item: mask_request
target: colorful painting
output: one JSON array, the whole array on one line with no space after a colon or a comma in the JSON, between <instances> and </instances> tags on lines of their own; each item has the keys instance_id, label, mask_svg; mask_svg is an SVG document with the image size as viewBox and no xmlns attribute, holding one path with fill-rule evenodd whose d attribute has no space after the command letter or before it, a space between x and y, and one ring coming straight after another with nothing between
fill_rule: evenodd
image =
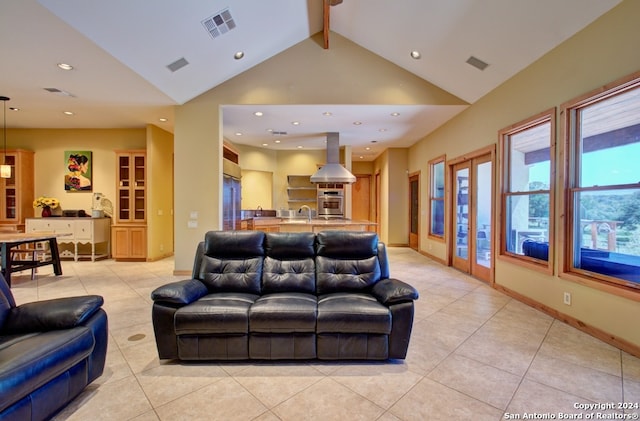
<instances>
[{"instance_id":1,"label":"colorful painting","mask_svg":"<svg viewBox=\"0 0 640 421\"><path fill-rule=\"evenodd\" d=\"M90 192L92 191L92 151L65 151L65 158L66 172L64 180L65 189L66 191L75 192L85 191Z\"/></svg>"}]
</instances>

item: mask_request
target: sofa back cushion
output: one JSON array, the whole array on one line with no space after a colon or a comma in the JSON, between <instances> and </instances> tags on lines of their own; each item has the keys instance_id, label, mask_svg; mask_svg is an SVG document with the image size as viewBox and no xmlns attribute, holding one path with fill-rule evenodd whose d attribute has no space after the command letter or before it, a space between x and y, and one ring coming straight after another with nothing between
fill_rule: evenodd
<instances>
[{"instance_id":1,"label":"sofa back cushion","mask_svg":"<svg viewBox=\"0 0 640 421\"><path fill-rule=\"evenodd\" d=\"M378 258L378 238L376 233L366 232L340 231L324 231L317 234L316 281L316 290L317 294L352 291L363 291L369 289L381 279L381 270Z\"/></svg>"},{"instance_id":2,"label":"sofa back cushion","mask_svg":"<svg viewBox=\"0 0 640 421\"><path fill-rule=\"evenodd\" d=\"M310 232L298 232L294 233L267 233L265 239L265 258L263 267L262 290L263 294L282 292L290 292L315 293L316 288L315 273L315 235Z\"/></svg>"},{"instance_id":3,"label":"sofa back cushion","mask_svg":"<svg viewBox=\"0 0 640 421\"><path fill-rule=\"evenodd\" d=\"M260 294L261 288L262 268L264 256L264 233L259 231L211 231L206 233L203 250L203 255L198 278L206 285L210 292L236 292Z\"/></svg>"},{"instance_id":4,"label":"sofa back cushion","mask_svg":"<svg viewBox=\"0 0 640 421\"><path fill-rule=\"evenodd\" d=\"M0 274L0 329L1 329L10 312L11 308L15 307L16 305L14 298L9 287L4 278L2 274Z\"/></svg>"}]
</instances>

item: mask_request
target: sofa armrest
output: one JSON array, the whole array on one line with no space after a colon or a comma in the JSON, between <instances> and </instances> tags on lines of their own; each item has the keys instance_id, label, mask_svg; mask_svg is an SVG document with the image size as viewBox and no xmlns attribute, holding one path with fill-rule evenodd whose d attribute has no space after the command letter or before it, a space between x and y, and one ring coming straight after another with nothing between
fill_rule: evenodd
<instances>
[{"instance_id":1,"label":"sofa armrest","mask_svg":"<svg viewBox=\"0 0 640 421\"><path fill-rule=\"evenodd\" d=\"M378 282L373 286L372 293L380 303L387 305L394 304L416 300L419 296L418 291L410 285L397 279L389 278Z\"/></svg>"},{"instance_id":2,"label":"sofa armrest","mask_svg":"<svg viewBox=\"0 0 640 421\"><path fill-rule=\"evenodd\" d=\"M185 305L195 301L207 294L209 289L200 281L196 279L189 279L164 285L156 289L151 293L151 297L154 302L160 302L181 305Z\"/></svg>"},{"instance_id":3,"label":"sofa armrest","mask_svg":"<svg viewBox=\"0 0 640 421\"><path fill-rule=\"evenodd\" d=\"M66 329L81 325L100 309L104 302L103 297L96 295L89 295L87 296L69 297L33 302L24 304L11 309L7 320L2 329L10 332L33 332Z\"/></svg>"}]
</instances>

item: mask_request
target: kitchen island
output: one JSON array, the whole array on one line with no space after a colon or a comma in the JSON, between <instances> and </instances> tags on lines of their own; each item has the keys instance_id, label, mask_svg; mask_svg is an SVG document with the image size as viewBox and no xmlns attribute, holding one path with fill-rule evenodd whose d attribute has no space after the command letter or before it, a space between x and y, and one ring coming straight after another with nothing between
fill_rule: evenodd
<instances>
[{"instance_id":1,"label":"kitchen island","mask_svg":"<svg viewBox=\"0 0 640 421\"><path fill-rule=\"evenodd\" d=\"M310 220L306 218L290 218L268 217L253 217L241 221L241 225L242 229L251 230L259 230L267 232L312 232L316 233L321 231L332 230L371 231L375 230L376 223L364 220L355 220L338 218L332 219L313 218Z\"/></svg>"}]
</instances>

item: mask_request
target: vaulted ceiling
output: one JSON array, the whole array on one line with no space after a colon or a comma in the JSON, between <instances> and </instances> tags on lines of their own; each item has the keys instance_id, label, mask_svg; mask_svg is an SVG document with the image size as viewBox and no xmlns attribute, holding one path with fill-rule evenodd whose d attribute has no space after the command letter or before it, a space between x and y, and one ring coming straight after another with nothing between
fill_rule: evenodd
<instances>
[{"instance_id":1,"label":"vaulted ceiling","mask_svg":"<svg viewBox=\"0 0 640 421\"><path fill-rule=\"evenodd\" d=\"M0 94L11 98L6 107L21 109L6 116L9 128L131 128L154 124L173 132L173 107L184 103L323 30L323 0L233 0L174 0L152 1L111 0L0 0L0 49L3 58L0 80ZM330 8L330 30L471 104L523 69L618 4L621 0L402 0L392 2L380 0L345 0ZM379 128L434 118L440 125L452 116L433 106L415 107L400 109L382 105L369 107L347 106L337 107L344 116L345 131L357 120L366 120L369 113L375 113ZM225 133L264 131L264 120L254 127L240 116L256 109L233 105L225 113ZM287 106L260 109L284 127L298 118ZM394 138L393 132L383 135L390 144L406 146L436 127L417 127L412 134ZM331 110L333 103L303 110L321 123L322 113ZM261 147L262 139L248 135L234 141ZM489 65L483 71L466 62L472 57ZM75 69L66 72L56 66L60 63L70 63ZM421 59L411 58L411 51L419 51ZM245 55L240 60L233 57L239 51Z\"/></svg>"}]
</instances>

